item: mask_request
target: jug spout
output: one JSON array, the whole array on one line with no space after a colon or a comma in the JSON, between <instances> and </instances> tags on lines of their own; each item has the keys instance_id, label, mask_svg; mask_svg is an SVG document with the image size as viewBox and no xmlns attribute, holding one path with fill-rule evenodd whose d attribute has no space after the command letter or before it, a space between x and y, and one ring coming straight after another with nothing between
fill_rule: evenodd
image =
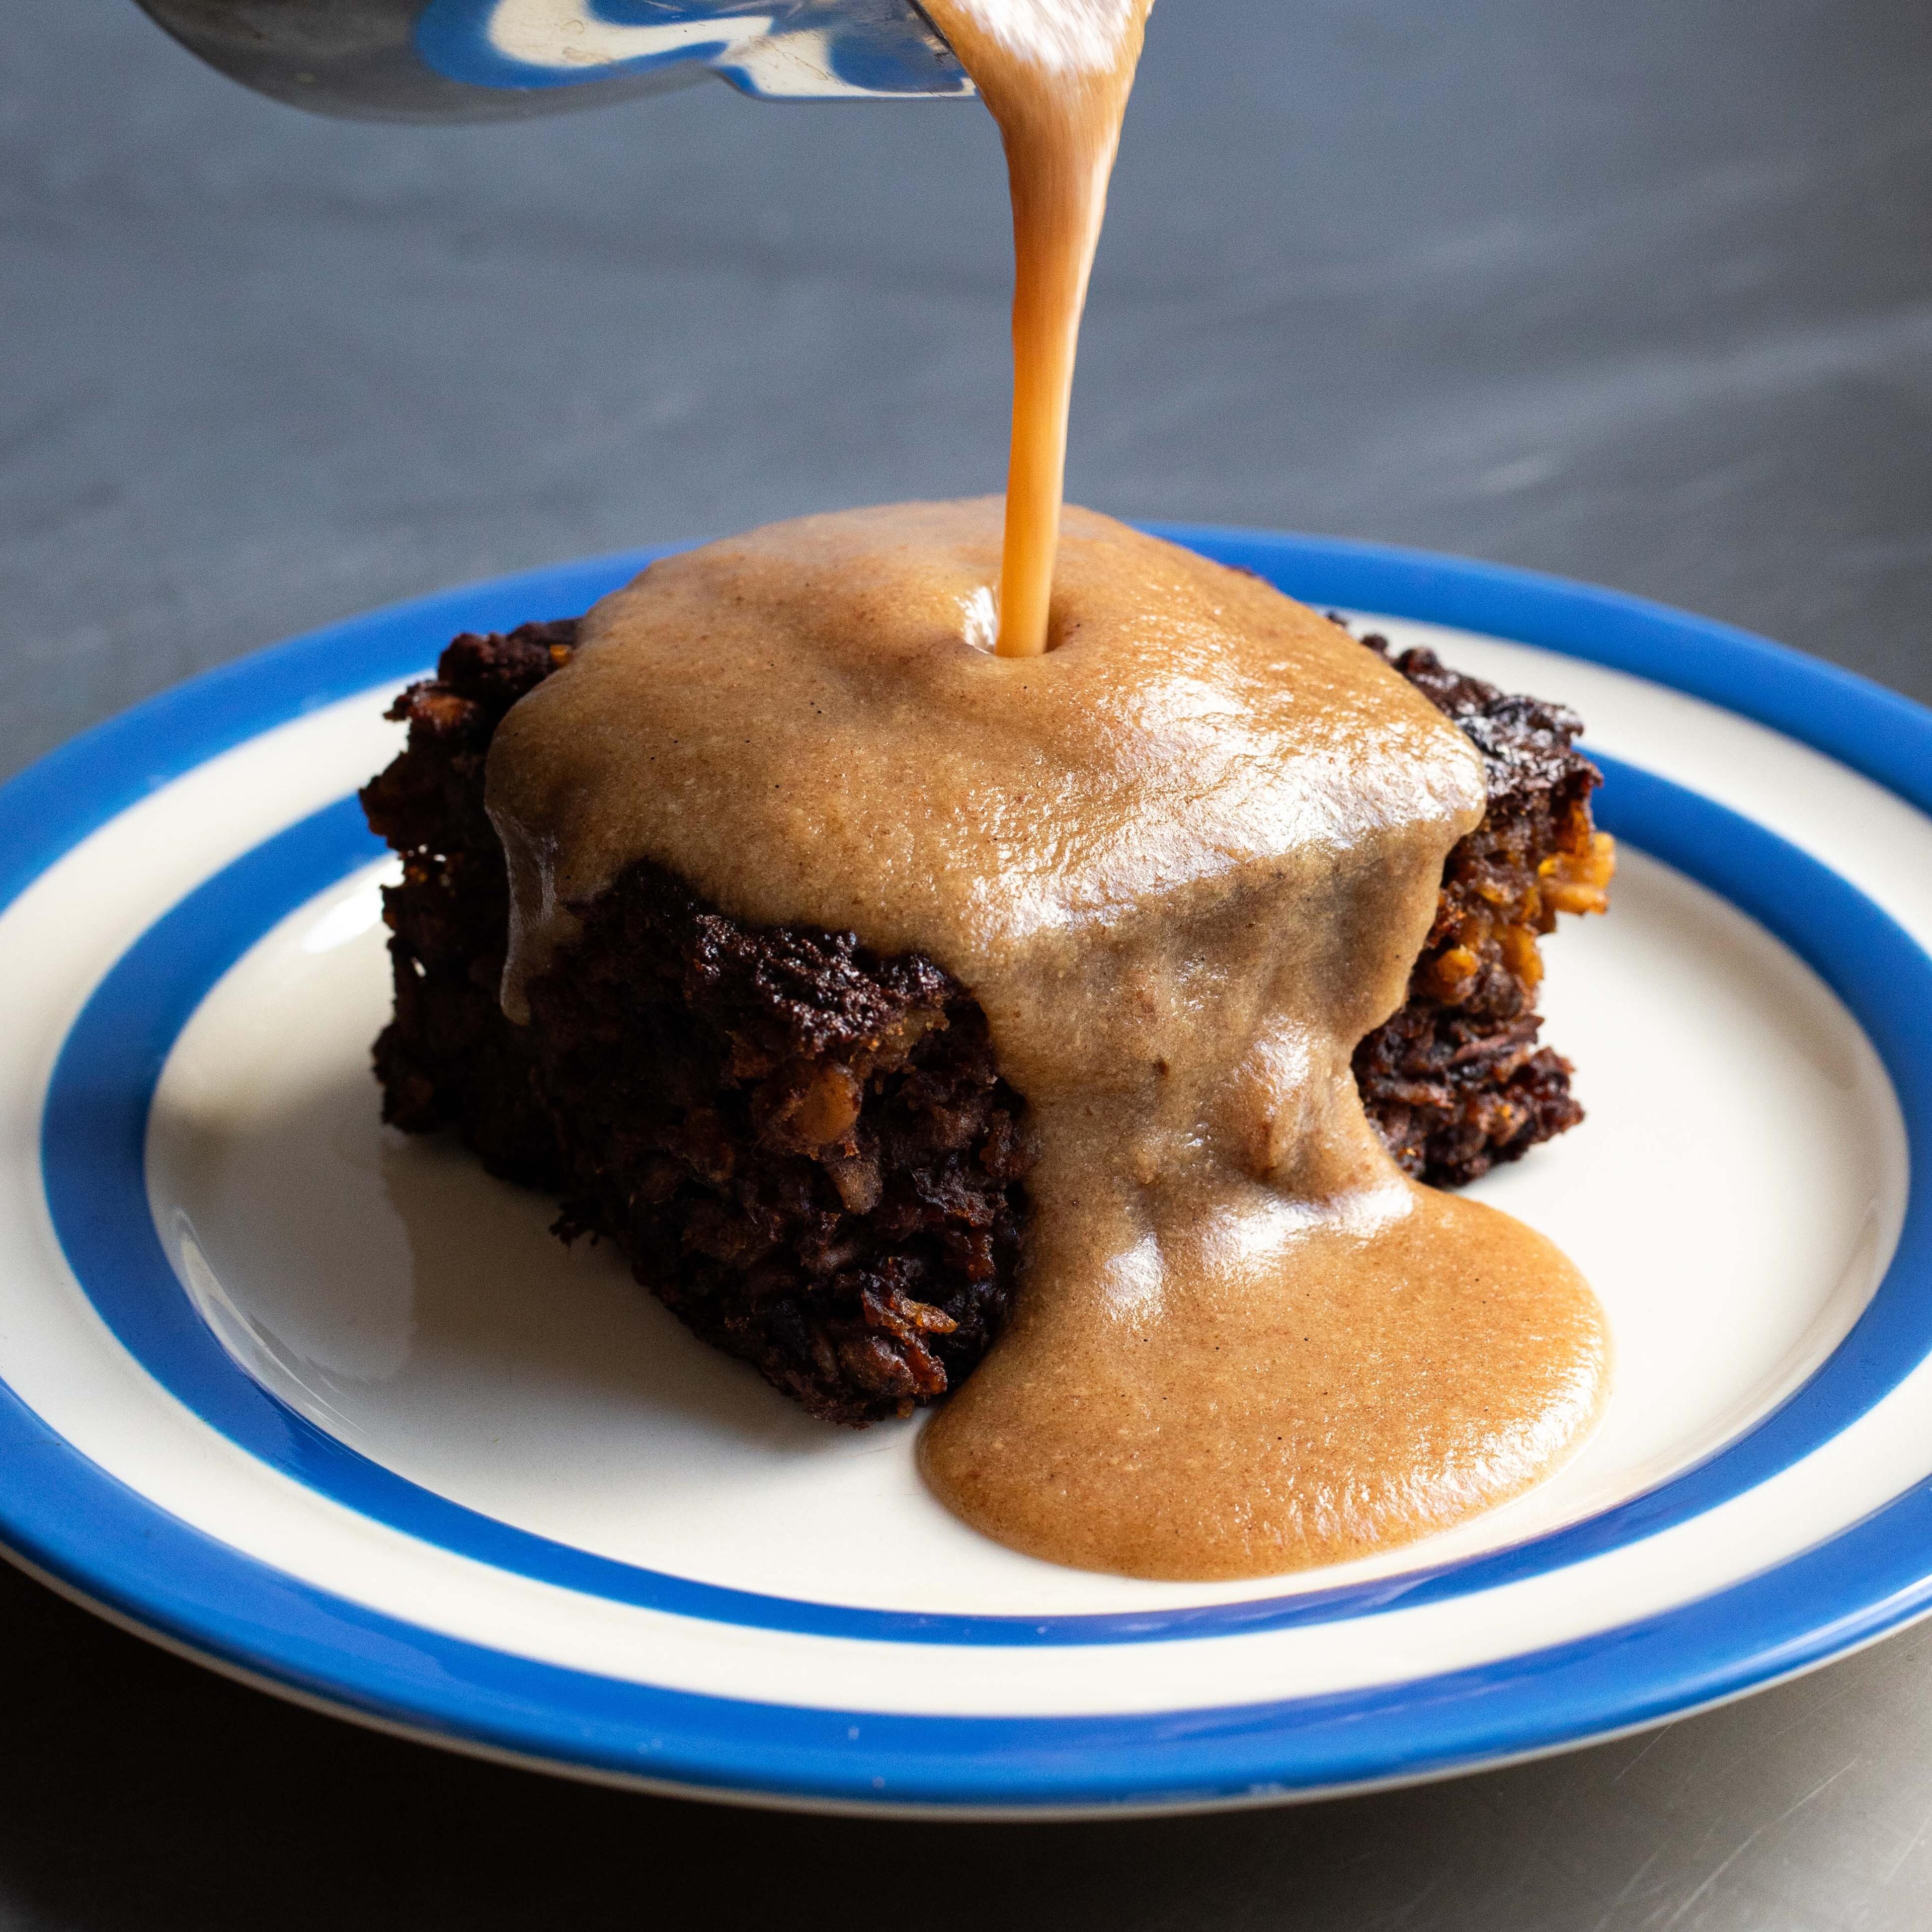
<instances>
[{"instance_id":1,"label":"jug spout","mask_svg":"<svg viewBox=\"0 0 1932 1932\"><path fill-rule=\"evenodd\" d=\"M656 93L715 75L757 99L811 100L970 95L974 88L944 39L912 0L136 0L172 37L226 75L260 92L315 112L349 118L422 122L490 121L574 110Z\"/></svg>"}]
</instances>

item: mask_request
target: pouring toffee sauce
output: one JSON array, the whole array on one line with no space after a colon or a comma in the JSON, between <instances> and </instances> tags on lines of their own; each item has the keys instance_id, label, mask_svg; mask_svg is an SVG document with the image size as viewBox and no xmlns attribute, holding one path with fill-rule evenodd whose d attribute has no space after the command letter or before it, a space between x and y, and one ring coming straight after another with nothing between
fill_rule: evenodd
<instances>
[{"instance_id":1,"label":"pouring toffee sauce","mask_svg":"<svg viewBox=\"0 0 1932 1932\"><path fill-rule=\"evenodd\" d=\"M1348 1558L1447 1528L1528 1488L1574 1451L1601 1410L1610 1354L1603 1312L1582 1276L1547 1240L1502 1213L1412 1183L1369 1126L1350 1070L1354 1045L1400 1004L1451 847L1484 814L1481 761L1458 729L1340 629L1262 584L1087 512L1060 510L1067 408L1078 317L1149 0L925 0L999 119L1010 162L1018 266L1012 478L1007 498L807 518L663 560L589 614L576 657L511 712L489 754L489 807L510 860L512 912L505 1008L576 927L572 911L640 858L668 866L739 919L852 930L880 952L922 952L954 974L982 1004L1004 1075L1026 1098L1035 1151L1025 1250L1012 1324L920 1438L926 1481L966 1521L1016 1549L1061 1563L1168 1580L1255 1576ZM997 650L986 616L999 585Z\"/></svg>"},{"instance_id":2,"label":"pouring toffee sauce","mask_svg":"<svg viewBox=\"0 0 1932 1932\"><path fill-rule=\"evenodd\" d=\"M1008 162L1015 246L1012 418L996 646L1001 656L1038 656L1048 648L1049 611L1061 511L1070 407L1080 322L1104 217L1107 190L1152 0L934 0L926 10L949 40L1000 127Z\"/></svg>"}]
</instances>

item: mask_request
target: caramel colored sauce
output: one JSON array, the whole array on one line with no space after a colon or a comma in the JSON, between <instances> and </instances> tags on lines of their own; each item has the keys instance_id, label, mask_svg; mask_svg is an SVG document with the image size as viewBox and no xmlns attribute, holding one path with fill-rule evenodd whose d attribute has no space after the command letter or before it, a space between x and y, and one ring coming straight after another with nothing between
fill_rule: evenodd
<instances>
[{"instance_id":1,"label":"caramel colored sauce","mask_svg":"<svg viewBox=\"0 0 1932 1932\"><path fill-rule=\"evenodd\" d=\"M512 710L490 752L488 800L509 858L513 913L505 1006L575 929L570 908L648 857L743 920L850 929L879 951L926 952L981 1002L1004 1074L1026 1098L1036 1157L1016 1311L1009 1330L921 1438L920 1466L934 1490L965 1520L1011 1546L1058 1562L1157 1578L1266 1575L1390 1546L1463 1520L1528 1487L1572 1452L1598 1414L1608 1376L1608 1335L1590 1288L1550 1243L1496 1210L1415 1186L1395 1168L1365 1118L1349 1067L1353 1046L1398 1006L1430 920L1448 850L1484 811L1483 767L1471 743L1400 677L1336 627L1261 583L1087 512L1068 510L1056 583L1055 649L1035 658L996 656L973 641L1002 539L1000 503L988 500L866 510L777 526L662 561L590 614L577 656Z\"/></svg>"},{"instance_id":2,"label":"caramel colored sauce","mask_svg":"<svg viewBox=\"0 0 1932 1932\"><path fill-rule=\"evenodd\" d=\"M1016 256L1012 419L996 646L1001 656L1034 656L1046 650L1063 493L1070 407L1079 326L1106 208L1106 192L1152 0L930 0L926 8L973 79L1000 128L1010 174Z\"/></svg>"}]
</instances>

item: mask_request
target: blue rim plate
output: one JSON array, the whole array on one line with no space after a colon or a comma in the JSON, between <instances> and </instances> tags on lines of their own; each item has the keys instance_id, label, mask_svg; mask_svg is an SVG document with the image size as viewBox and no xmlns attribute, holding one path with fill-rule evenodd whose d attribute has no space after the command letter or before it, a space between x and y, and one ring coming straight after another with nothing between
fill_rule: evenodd
<instances>
[{"instance_id":1,"label":"blue rim plate","mask_svg":"<svg viewBox=\"0 0 1932 1932\"><path fill-rule=\"evenodd\" d=\"M150 1214L144 1155L150 1104L168 1054L211 988L272 926L376 856L351 800L339 795L256 839L119 937L62 1023L20 1150L63 1268L18 1250L9 1292L45 1305L76 1287L115 1365L270 1482L254 1508L310 1495L384 1536L496 1576L639 1616L640 1652L622 1671L568 1664L542 1644L482 1640L274 1557L274 1536L221 1529L139 1477L140 1460L75 1442L32 1395L0 1382L0 1540L27 1568L134 1628L272 1688L438 1741L589 1775L768 1802L1034 1815L1255 1802L1426 1777L1574 1744L1738 1694L1844 1652L1932 1609L1932 1454L1910 1426L1932 1350L1932 919L1821 833L1845 787L1931 849L1932 714L1852 676L1720 625L1609 592L1485 564L1334 540L1165 526L1160 533L1256 570L1306 602L1450 628L1559 655L1764 728L1762 745L1836 776L1782 817L1633 742L1604 764L1604 820L1620 837L1726 899L1807 963L1857 1022L1898 1096L1911 1178L1896 1247L1869 1305L1816 1374L1738 1438L1614 1506L1504 1547L1348 1584L1104 1612L1016 1615L880 1608L711 1582L572 1547L432 1492L328 1435L248 1376L217 1341L181 1288ZM0 916L88 842L265 735L420 671L450 634L582 609L659 553L641 552L542 570L393 608L295 640L189 682L86 734L0 790ZM1423 1630L1610 1564L1670 1566L1678 1538L1742 1539L1720 1580L1690 1574L1669 1601L1575 1634L1563 1624L1457 1668L1378 1669L1371 1681L1254 1697L1278 1647L1347 1630ZM1037 1690L935 1700L785 1694L748 1663L747 1695L652 1666L688 1633L783 1649L794 1672L910 1654L966 1671L1062 1660L1097 1686L1044 1710ZM1758 1547L1724 1526L1833 1487L1845 1500L1792 1547ZM1165 1704L1106 1691L1159 1652L1198 1688L1226 1660L1222 1688ZM1832 1458L1857 1455L1864 1485L1842 1481Z\"/></svg>"}]
</instances>

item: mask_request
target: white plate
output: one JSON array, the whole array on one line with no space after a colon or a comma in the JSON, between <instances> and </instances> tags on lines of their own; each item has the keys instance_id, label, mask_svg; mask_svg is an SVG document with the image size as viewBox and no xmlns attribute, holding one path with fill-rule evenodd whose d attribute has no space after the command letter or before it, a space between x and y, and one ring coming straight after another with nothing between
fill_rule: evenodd
<instances>
[{"instance_id":1,"label":"white plate","mask_svg":"<svg viewBox=\"0 0 1932 1932\"><path fill-rule=\"evenodd\" d=\"M1600 813L1625 850L1612 918L1567 923L1551 952L1546 1036L1576 1062L1588 1123L1475 1190L1547 1232L1586 1268L1610 1312L1618 1370L1604 1426L1556 1480L1474 1524L1373 1561L1256 1584L1161 1586L1055 1568L986 1542L935 1504L913 1473L914 1425L828 1431L686 1334L604 1250L561 1249L542 1198L490 1180L460 1150L380 1129L367 1052L387 1009L379 855L349 795L396 748L384 704L452 632L580 610L643 558L573 565L376 614L201 680L83 740L0 793L4 1144L0 1144L0 1534L22 1560L97 1606L236 1672L382 1723L580 1773L778 1802L1018 1813L1225 1803L1426 1776L1578 1741L1740 1692L1866 1640L1932 1602L1932 1237L1911 1182L1931 1135L1932 716L1842 674L1690 617L1495 568L1308 539L1173 532L1318 603L1374 611L1396 643L1431 642L1459 668L1576 706L1610 774Z\"/></svg>"}]
</instances>

